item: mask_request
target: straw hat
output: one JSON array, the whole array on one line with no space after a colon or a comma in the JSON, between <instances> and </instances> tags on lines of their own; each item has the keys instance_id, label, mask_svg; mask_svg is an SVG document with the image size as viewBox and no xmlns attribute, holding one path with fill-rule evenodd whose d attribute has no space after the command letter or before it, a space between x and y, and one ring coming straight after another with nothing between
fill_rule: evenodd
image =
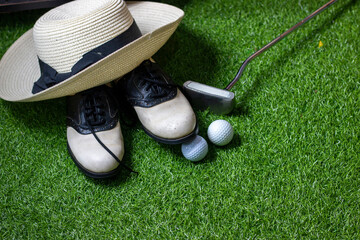
<instances>
[{"instance_id":1,"label":"straw hat","mask_svg":"<svg viewBox=\"0 0 360 240\"><path fill-rule=\"evenodd\" d=\"M0 61L0 97L9 101L20 101L24 102L45 100L69 95L100 85L107 83L118 78L134 69L143 61L155 54L165 43L176 29L184 14L182 10L170 5L152 2L130 2L126 3L122 0L77 0L57 7L44 14L36 23L33 28L28 31L23 35L9 48Z\"/></svg>"}]
</instances>

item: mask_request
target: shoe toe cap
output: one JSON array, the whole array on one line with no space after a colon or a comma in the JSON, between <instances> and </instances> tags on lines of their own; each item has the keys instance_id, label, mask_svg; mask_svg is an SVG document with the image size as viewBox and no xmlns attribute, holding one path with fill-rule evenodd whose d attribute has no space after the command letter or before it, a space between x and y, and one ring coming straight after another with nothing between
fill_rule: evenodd
<instances>
[{"instance_id":1,"label":"shoe toe cap","mask_svg":"<svg viewBox=\"0 0 360 240\"><path fill-rule=\"evenodd\" d=\"M183 137L188 135L193 132L196 126L196 119L195 114L190 104L180 90L177 90L178 92L175 98L152 107L151 108L135 107L138 116L143 126L149 131L153 134L159 137L169 139L175 139Z\"/></svg>"},{"instance_id":2,"label":"shoe toe cap","mask_svg":"<svg viewBox=\"0 0 360 240\"><path fill-rule=\"evenodd\" d=\"M111 171L117 168L119 164L100 144L95 138L92 134L88 134L84 135L79 133L71 127L67 127L67 134L68 144L73 156L74 160L80 168L84 168L82 170L89 172L98 173L106 173ZM124 150L123 139L119 122L116 127L113 129L95 133L98 137L111 152L121 160L124 154Z\"/></svg>"}]
</instances>

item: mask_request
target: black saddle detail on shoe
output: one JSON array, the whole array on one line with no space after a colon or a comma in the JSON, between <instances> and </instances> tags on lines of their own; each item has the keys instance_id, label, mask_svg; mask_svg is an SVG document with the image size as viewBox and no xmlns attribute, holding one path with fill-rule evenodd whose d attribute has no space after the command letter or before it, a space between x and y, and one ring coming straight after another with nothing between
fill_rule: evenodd
<instances>
[{"instance_id":1,"label":"black saddle detail on shoe","mask_svg":"<svg viewBox=\"0 0 360 240\"><path fill-rule=\"evenodd\" d=\"M119 85L121 93L132 106L136 106L148 108L172 99L176 97L177 93L177 87L172 81L170 77L163 71L161 69L158 64L153 62L149 60L146 60L139 66L119 80Z\"/></svg>"},{"instance_id":2,"label":"black saddle detail on shoe","mask_svg":"<svg viewBox=\"0 0 360 240\"><path fill-rule=\"evenodd\" d=\"M104 85L89 89L72 96L67 96L67 115L66 122L67 126L73 127L75 130L81 134L91 134L92 132L91 127L94 132L98 132L113 129L117 124L119 119L118 114L118 105L116 99L113 95L113 89Z\"/></svg>"}]
</instances>

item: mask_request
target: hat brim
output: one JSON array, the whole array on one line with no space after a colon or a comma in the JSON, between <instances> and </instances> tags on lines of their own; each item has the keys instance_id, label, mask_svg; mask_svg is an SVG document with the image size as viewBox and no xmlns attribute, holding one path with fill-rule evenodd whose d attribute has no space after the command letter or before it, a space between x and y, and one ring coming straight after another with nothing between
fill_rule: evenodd
<instances>
[{"instance_id":1,"label":"hat brim","mask_svg":"<svg viewBox=\"0 0 360 240\"><path fill-rule=\"evenodd\" d=\"M37 101L61 97L74 94L81 91L110 82L126 74L141 64L141 62L153 56L166 42L177 28L184 14L182 10L176 7L166 4L151 2L127 2L128 8L142 33L141 37L116 51L108 56L95 63L68 79L36 94L32 94L33 83L38 80L41 74L31 29L24 34L10 47L1 60L0 65L0 97L6 100L24 102Z\"/></svg>"}]
</instances>

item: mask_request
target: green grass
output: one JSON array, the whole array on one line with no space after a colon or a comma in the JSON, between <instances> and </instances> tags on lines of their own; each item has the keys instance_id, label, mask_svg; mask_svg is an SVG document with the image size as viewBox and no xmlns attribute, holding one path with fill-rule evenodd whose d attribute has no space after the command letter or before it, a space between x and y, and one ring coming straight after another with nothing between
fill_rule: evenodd
<instances>
[{"instance_id":1,"label":"green grass","mask_svg":"<svg viewBox=\"0 0 360 240\"><path fill-rule=\"evenodd\" d=\"M233 126L236 134L232 143L225 147L209 146L209 154L203 162L195 164L183 159L179 146L169 146L156 143L142 131L139 124L134 128L122 126L126 146L125 162L141 174L134 175L124 171L115 179L96 181L85 177L72 162L66 148L65 98L33 103L14 103L0 100L0 239L253 239L360 239L360 102L360 60L359 24L360 2L348 0L338 2L249 64L244 74L233 90L236 94L237 108L228 116L218 116L208 112L197 111L200 133L205 138L207 126L215 119L227 119ZM189 79L224 88L234 76L241 63L251 54L326 2L313 0L263 1L237 0L163 0L184 9L186 15L178 29L169 41L154 57L179 85ZM23 32L29 29L44 11L39 10L0 16L0 57ZM325 44L322 48L318 46L320 40Z\"/></svg>"}]
</instances>

